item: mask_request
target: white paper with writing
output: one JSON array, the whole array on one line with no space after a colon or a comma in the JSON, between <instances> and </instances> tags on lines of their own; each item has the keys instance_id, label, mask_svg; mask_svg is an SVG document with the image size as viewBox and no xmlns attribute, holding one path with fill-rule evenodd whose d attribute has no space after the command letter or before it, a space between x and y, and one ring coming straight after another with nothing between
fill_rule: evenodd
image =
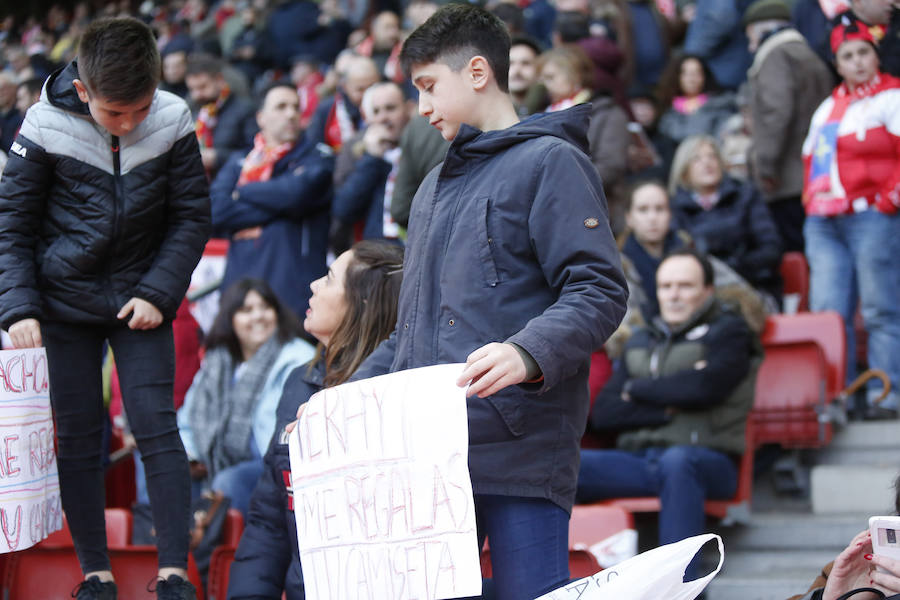
<instances>
[{"instance_id":1,"label":"white paper with writing","mask_svg":"<svg viewBox=\"0 0 900 600\"><path fill-rule=\"evenodd\" d=\"M312 600L370 599L440 599L481 594L481 579L473 497L467 462L468 442L465 390L454 383L464 367L459 363L403 371L326 389L312 396L289 442L294 503L306 596Z\"/></svg>"},{"instance_id":2,"label":"white paper with writing","mask_svg":"<svg viewBox=\"0 0 900 600\"><path fill-rule=\"evenodd\" d=\"M0 553L22 550L32 546L63 526L54 442L53 418L49 399L49 387L46 355L43 348L0 351Z\"/></svg>"},{"instance_id":3,"label":"white paper with writing","mask_svg":"<svg viewBox=\"0 0 900 600\"><path fill-rule=\"evenodd\" d=\"M536 600L692 600L698 596L721 569L724 561L724 549L721 537L715 534L703 534L649 550L590 577L578 580L542 596ZM701 548L712 540L716 540L720 557L717 567L710 573L693 581L682 582L686 567Z\"/></svg>"}]
</instances>

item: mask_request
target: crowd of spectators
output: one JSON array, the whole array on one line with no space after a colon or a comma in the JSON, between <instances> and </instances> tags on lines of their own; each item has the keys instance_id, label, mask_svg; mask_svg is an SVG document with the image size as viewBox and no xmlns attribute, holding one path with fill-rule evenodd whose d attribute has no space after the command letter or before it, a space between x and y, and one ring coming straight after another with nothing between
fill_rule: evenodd
<instances>
[{"instance_id":1,"label":"crowd of spectators","mask_svg":"<svg viewBox=\"0 0 900 600\"><path fill-rule=\"evenodd\" d=\"M868 366L884 369L895 388L900 384L900 269L895 262L900 189L900 2L876 0L489 0L486 7L505 22L512 37L509 90L520 118L591 102L590 157L601 176L631 291L628 317L605 350L616 361L612 377L597 399L591 421L594 431L633 430L619 437L618 450L584 451L579 501L626 495L662 495L661 541L674 541L700 531L704 497L728 498L736 487L735 459L743 450L743 427L760 352L756 341L765 313L782 310L781 258L785 251L805 252L812 269L812 307L841 311L852 343L857 304L869 337ZM277 391L288 371L310 357L292 315L306 312L312 283L325 275L328 261L364 237L403 246L414 192L429 170L442 160L449 144L415 110L415 91L399 66L403 38L439 8L436 0L98 0L56 4L45 13L0 22L0 169L28 108L39 100L44 79L76 58L79 35L91 18L130 14L152 26L163 61L162 89L184 98L191 107L211 192L214 236L229 239L223 289L233 286L209 337L206 364L198 373L180 418L198 484L234 490L222 482L233 468L252 475L243 492L229 492L245 510L271 437ZM236 313L265 312L264 336L245 341ZM877 416L896 417L900 398L895 391L878 409ZM718 291L731 285L741 290L733 312ZM253 371L241 386L230 386L238 363Z\"/></svg>"}]
</instances>

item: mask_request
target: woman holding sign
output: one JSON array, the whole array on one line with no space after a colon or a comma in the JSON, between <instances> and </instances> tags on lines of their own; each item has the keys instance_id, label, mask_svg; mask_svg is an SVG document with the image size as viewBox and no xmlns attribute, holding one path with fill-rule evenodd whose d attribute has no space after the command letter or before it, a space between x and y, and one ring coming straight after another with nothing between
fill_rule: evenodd
<instances>
[{"instance_id":1,"label":"woman holding sign","mask_svg":"<svg viewBox=\"0 0 900 600\"><path fill-rule=\"evenodd\" d=\"M281 598L284 591L288 600L304 598L291 485L288 439L284 426L296 419L298 406L322 389L346 382L359 365L394 329L399 291L402 278L403 249L396 245L380 241L362 241L338 257L331 266L326 276L311 283L312 294L303 327L320 342L316 357L305 366L295 369L286 382L278 408L276 430L265 457L264 472L251 498L247 522L230 572L228 598Z\"/></svg>"}]
</instances>

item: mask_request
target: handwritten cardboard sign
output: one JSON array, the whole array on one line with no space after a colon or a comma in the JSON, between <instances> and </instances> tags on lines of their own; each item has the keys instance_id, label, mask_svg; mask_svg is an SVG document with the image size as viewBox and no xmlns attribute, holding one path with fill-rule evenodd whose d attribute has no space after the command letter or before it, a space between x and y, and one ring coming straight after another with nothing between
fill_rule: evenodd
<instances>
[{"instance_id":1,"label":"handwritten cardboard sign","mask_svg":"<svg viewBox=\"0 0 900 600\"><path fill-rule=\"evenodd\" d=\"M370 600L438 599L480 595L481 581L472 490L468 469L468 434L464 389L454 385L463 365L453 364L404 371L329 388L312 396L289 443L294 503L306 596L313 600L365 599Z\"/></svg>"},{"instance_id":2,"label":"handwritten cardboard sign","mask_svg":"<svg viewBox=\"0 0 900 600\"><path fill-rule=\"evenodd\" d=\"M47 361L44 348L0 351L0 533L0 554L28 548L62 527L62 517L54 442L54 431L49 396Z\"/></svg>"}]
</instances>

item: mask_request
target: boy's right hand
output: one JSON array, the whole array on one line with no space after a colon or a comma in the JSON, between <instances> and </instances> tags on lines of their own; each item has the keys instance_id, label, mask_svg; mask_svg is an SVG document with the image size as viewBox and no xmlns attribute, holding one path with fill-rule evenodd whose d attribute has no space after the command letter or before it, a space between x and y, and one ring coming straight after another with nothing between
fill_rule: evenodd
<instances>
[{"instance_id":1,"label":"boy's right hand","mask_svg":"<svg viewBox=\"0 0 900 600\"><path fill-rule=\"evenodd\" d=\"M38 320L33 318L29 318L18 321L9 328L8 332L16 349L29 348L37 348L43 346L42 341L40 325Z\"/></svg>"}]
</instances>

